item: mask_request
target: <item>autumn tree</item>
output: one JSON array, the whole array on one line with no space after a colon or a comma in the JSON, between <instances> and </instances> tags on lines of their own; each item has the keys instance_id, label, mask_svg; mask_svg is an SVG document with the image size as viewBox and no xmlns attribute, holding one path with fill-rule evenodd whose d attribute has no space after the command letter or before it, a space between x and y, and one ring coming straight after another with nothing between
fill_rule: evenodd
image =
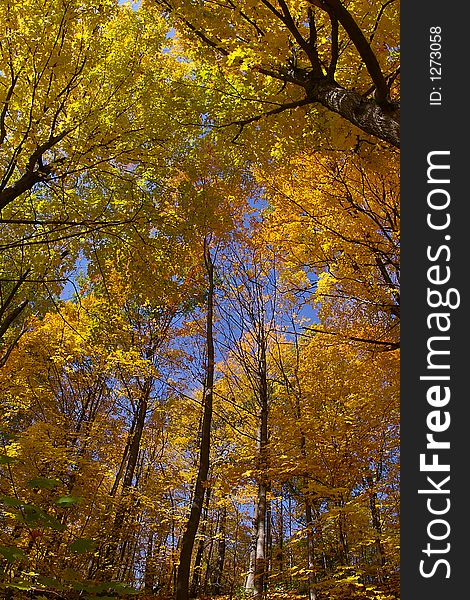
<instances>
[{"instance_id":1,"label":"autumn tree","mask_svg":"<svg viewBox=\"0 0 470 600\"><path fill-rule=\"evenodd\" d=\"M304 502L307 569L310 597L326 587L358 584L365 579L379 587L393 586L398 564L395 544L397 533L393 518L389 520L389 511L396 511L399 409L399 358L396 352L371 354L349 344L330 343L330 336L318 334L311 340L305 339L280 347L278 356L280 375L277 392L283 399L276 413L279 419L273 423L273 457L282 457L273 469L278 477L286 477L293 493Z\"/></svg>"},{"instance_id":2,"label":"autumn tree","mask_svg":"<svg viewBox=\"0 0 470 600\"><path fill-rule=\"evenodd\" d=\"M223 328L226 346L229 350L226 372L230 393L239 404L247 406L254 417L256 430L253 436L256 440L255 458L252 471L255 475L257 491L253 515L253 544L250 556L245 590L259 599L265 592L269 570L268 545L270 513L269 500L271 485L269 474L270 461L269 438L269 416L272 397L272 388L269 355L272 338L276 334L278 303L276 280L277 276L275 256L263 255L252 241L250 245L232 248L224 276L224 302L221 308L224 320Z\"/></svg>"},{"instance_id":3,"label":"autumn tree","mask_svg":"<svg viewBox=\"0 0 470 600\"><path fill-rule=\"evenodd\" d=\"M203 2L196 5L183 1L161 0L156 3L167 11L171 20L182 33L182 42L191 54L195 54L211 68L211 93L216 100L223 98L230 103L230 114L216 107L210 116L215 127L233 126L233 136L238 138L246 125L287 111L293 115L281 121L283 126L296 115L295 109L300 108L309 115L303 127L320 133L330 112L353 125L356 133L365 133L394 146L399 147L399 115L396 83L399 76L398 51L398 2L391 1L375 4L343 2L339 0L293 2L281 0L274 2L231 2L223 3ZM333 129L341 129L342 125L334 119L329 121Z\"/></svg>"},{"instance_id":4,"label":"autumn tree","mask_svg":"<svg viewBox=\"0 0 470 600\"><path fill-rule=\"evenodd\" d=\"M374 151L367 146L358 153L339 152L323 156L307 153L293 158L285 169L277 169L276 173L260 172L259 179L265 186L270 205L265 221L266 235L280 252L286 262L287 277L300 294L305 293L313 303L320 307L320 324L312 326L311 331L330 332L332 344L339 336L373 351L395 350L399 345L400 301L399 245L400 221L398 159L394 152L390 154L384 151L377 159Z\"/></svg>"},{"instance_id":5,"label":"autumn tree","mask_svg":"<svg viewBox=\"0 0 470 600\"><path fill-rule=\"evenodd\" d=\"M312 600L390 600L398 598L399 466L399 363L400 283L398 1L371 3L340 0L189 2L182 0L149 0L133 5L107 0L97 5L85 0L15 3L6 0L0 20L0 146L0 406L4 417L0 431L0 588L9 600L32 597L118 597L140 593L147 597L266 596L305 596Z\"/></svg>"},{"instance_id":6,"label":"autumn tree","mask_svg":"<svg viewBox=\"0 0 470 600\"><path fill-rule=\"evenodd\" d=\"M206 357L205 374L203 390L203 414L201 428L200 450L198 471L193 494L190 513L182 539L176 588L176 600L187 600L189 596L189 584L191 560L195 537L198 529L203 507L204 497L207 492L210 460L213 394L215 371L215 355L213 330L214 310L214 260L211 254L210 241L210 236L206 236L204 240L204 262L207 278L206 338Z\"/></svg>"},{"instance_id":7,"label":"autumn tree","mask_svg":"<svg viewBox=\"0 0 470 600\"><path fill-rule=\"evenodd\" d=\"M45 11L43 4L33 0L25 6L6 1L1 18L2 43L0 49L0 142L2 149L0 164L0 225L2 258L0 263L1 335L16 322L18 335L27 312L45 310L34 300L58 296L77 261L82 261L84 248L104 231L118 240L122 231L156 222L158 209L148 191L158 185L163 186L163 179L189 146L191 135L180 128L175 132L179 96L184 113L196 96L185 98L180 89L171 89L174 82L188 74L189 67L165 52L167 26L154 10L134 12L131 7L111 0L97 6L92 2L52 2ZM12 333L12 344L18 336Z\"/></svg>"}]
</instances>

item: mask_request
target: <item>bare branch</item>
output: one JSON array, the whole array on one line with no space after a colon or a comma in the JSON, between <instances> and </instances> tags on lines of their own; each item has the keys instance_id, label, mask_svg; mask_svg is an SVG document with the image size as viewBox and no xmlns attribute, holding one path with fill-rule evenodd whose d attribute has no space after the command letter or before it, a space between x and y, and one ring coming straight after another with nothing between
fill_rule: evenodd
<instances>
[{"instance_id":1,"label":"bare branch","mask_svg":"<svg viewBox=\"0 0 470 600\"><path fill-rule=\"evenodd\" d=\"M395 350L400 347L400 342L390 342L386 341L367 338L363 338L354 336L348 336L338 332L329 331L309 326L307 326L303 329L317 333L343 337L348 340L371 344L376 345L387 346L389 351Z\"/></svg>"}]
</instances>

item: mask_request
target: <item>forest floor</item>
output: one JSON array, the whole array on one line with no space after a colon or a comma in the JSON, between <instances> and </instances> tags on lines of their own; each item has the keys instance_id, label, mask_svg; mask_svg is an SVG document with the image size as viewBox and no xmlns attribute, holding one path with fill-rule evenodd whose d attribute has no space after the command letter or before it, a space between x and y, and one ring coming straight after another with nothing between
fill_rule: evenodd
<instances>
[{"instance_id":1,"label":"forest floor","mask_svg":"<svg viewBox=\"0 0 470 600\"><path fill-rule=\"evenodd\" d=\"M305 600L307 594L302 594L292 591L277 591L279 592L272 591L264 596L264 600ZM245 596L240 593L235 593L231 595L227 594L218 596L202 595L197 596L194 600L241 600ZM154 595L145 594L139 597L139 600L170 600L174 597L170 596Z\"/></svg>"}]
</instances>

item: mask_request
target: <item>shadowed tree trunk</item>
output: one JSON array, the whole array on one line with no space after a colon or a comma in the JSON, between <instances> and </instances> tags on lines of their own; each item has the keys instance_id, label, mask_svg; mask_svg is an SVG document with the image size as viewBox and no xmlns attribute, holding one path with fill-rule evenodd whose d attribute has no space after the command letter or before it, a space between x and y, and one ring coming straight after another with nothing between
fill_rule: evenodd
<instances>
[{"instance_id":1,"label":"shadowed tree trunk","mask_svg":"<svg viewBox=\"0 0 470 600\"><path fill-rule=\"evenodd\" d=\"M111 491L112 497L116 493L125 463L125 470L122 482L122 489L121 498L114 519L109 540L102 555L98 558L98 562L94 576L99 581L103 581L110 576L112 571L118 572L122 565L119 556L124 557L126 542L125 538L120 553L119 548L123 536L123 526L129 507L126 502L127 498L134 488L134 481L139 455L153 380L152 378L147 378L142 385L142 396L138 401L131 428L129 437L119 471ZM90 568L89 576L92 575L95 568L95 563Z\"/></svg>"},{"instance_id":2,"label":"shadowed tree trunk","mask_svg":"<svg viewBox=\"0 0 470 600\"><path fill-rule=\"evenodd\" d=\"M206 567L202 589L202 595L207 597L208 593L209 583L212 578L213 570L212 558L214 547L215 536L217 535L219 524L220 514L218 511L217 515L216 522L211 524L209 536L210 541L209 542L207 554L206 559Z\"/></svg>"},{"instance_id":3,"label":"shadowed tree trunk","mask_svg":"<svg viewBox=\"0 0 470 600\"><path fill-rule=\"evenodd\" d=\"M214 275L214 269L209 247L209 240L206 236L204 243L204 257L208 283L206 330L206 341L207 359L203 400L203 415L201 439L199 458L199 466L190 513L181 541L180 561L178 569L176 585L176 600L189 600L189 584L191 560L195 537L197 532L202 511L204 496L207 484L210 460L210 437L212 417L214 374L215 361L214 356L213 323Z\"/></svg>"},{"instance_id":4,"label":"shadowed tree trunk","mask_svg":"<svg viewBox=\"0 0 470 600\"><path fill-rule=\"evenodd\" d=\"M202 525L194 563L193 574L190 591L190 597L195 598L199 590L202 571L202 561L205 544L205 537L207 526L208 511L211 493L211 489L207 488L205 505L204 510L204 520Z\"/></svg>"},{"instance_id":5,"label":"shadowed tree trunk","mask_svg":"<svg viewBox=\"0 0 470 600\"><path fill-rule=\"evenodd\" d=\"M307 495L305 502L306 527L307 529L307 557L308 579L308 586L309 600L316 600L316 595L314 591L314 574L313 570L315 565L314 560L315 556L314 551L313 520L313 516L311 504Z\"/></svg>"},{"instance_id":6,"label":"shadowed tree trunk","mask_svg":"<svg viewBox=\"0 0 470 600\"><path fill-rule=\"evenodd\" d=\"M217 559L213 577L212 592L215 595L221 595L222 589L222 578L225 560L226 542L226 526L227 508L224 506L221 513L219 528L219 538L217 552Z\"/></svg>"},{"instance_id":7,"label":"shadowed tree trunk","mask_svg":"<svg viewBox=\"0 0 470 600\"><path fill-rule=\"evenodd\" d=\"M375 535L375 545L378 564L378 577L379 581L383 581L383 568L386 562L385 550L381 541L382 529L379 506L377 504L377 495L373 488L373 481L372 477L367 477L367 482L370 490L369 493L369 504L370 508L372 525Z\"/></svg>"},{"instance_id":8,"label":"shadowed tree trunk","mask_svg":"<svg viewBox=\"0 0 470 600\"><path fill-rule=\"evenodd\" d=\"M337 520L338 529L339 547L339 552L341 564L349 566L349 550L346 529L346 518L345 514L343 510L345 502L342 499L335 504L340 508L340 511Z\"/></svg>"},{"instance_id":9,"label":"shadowed tree trunk","mask_svg":"<svg viewBox=\"0 0 470 600\"><path fill-rule=\"evenodd\" d=\"M144 583L144 589L146 593L152 593L155 587L156 571L155 560L154 556L158 553L159 547L158 543L155 553L155 533L151 531L149 534L147 544L147 548L145 560Z\"/></svg>"},{"instance_id":10,"label":"shadowed tree trunk","mask_svg":"<svg viewBox=\"0 0 470 600\"><path fill-rule=\"evenodd\" d=\"M279 548L278 557L280 577L283 583L284 577L284 521L283 498L283 490L281 485L280 499L279 506Z\"/></svg>"}]
</instances>

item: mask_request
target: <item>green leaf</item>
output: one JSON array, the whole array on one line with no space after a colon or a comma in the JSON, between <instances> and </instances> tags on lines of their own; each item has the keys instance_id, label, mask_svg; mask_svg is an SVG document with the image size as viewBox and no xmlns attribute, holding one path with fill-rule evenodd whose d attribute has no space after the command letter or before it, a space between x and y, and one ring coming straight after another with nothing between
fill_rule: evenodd
<instances>
[{"instance_id":1,"label":"green leaf","mask_svg":"<svg viewBox=\"0 0 470 600\"><path fill-rule=\"evenodd\" d=\"M27 591L31 590L33 586L32 585L31 583L23 581L16 581L9 583L8 586L9 587L20 590Z\"/></svg>"},{"instance_id":2,"label":"green leaf","mask_svg":"<svg viewBox=\"0 0 470 600\"><path fill-rule=\"evenodd\" d=\"M18 458L9 456L8 455L0 454L0 464L10 464L18 461Z\"/></svg>"},{"instance_id":3,"label":"green leaf","mask_svg":"<svg viewBox=\"0 0 470 600\"><path fill-rule=\"evenodd\" d=\"M10 547L0 546L0 553L6 558L8 562L12 563L16 560L28 560L28 558L22 550L16 547Z\"/></svg>"},{"instance_id":4,"label":"green leaf","mask_svg":"<svg viewBox=\"0 0 470 600\"><path fill-rule=\"evenodd\" d=\"M46 528L52 529L58 531L64 531L66 528L59 520L54 517L50 515L48 515L46 519L43 520L43 526Z\"/></svg>"},{"instance_id":5,"label":"green leaf","mask_svg":"<svg viewBox=\"0 0 470 600\"><path fill-rule=\"evenodd\" d=\"M54 516L50 515L40 508L36 506L28 504L22 505L22 513L17 514L17 519L29 525L40 526L59 531L65 530L65 526L56 518Z\"/></svg>"},{"instance_id":6,"label":"green leaf","mask_svg":"<svg viewBox=\"0 0 470 600\"><path fill-rule=\"evenodd\" d=\"M81 554L95 549L95 542L90 539L81 538L77 538L73 543L69 545L69 551Z\"/></svg>"},{"instance_id":7,"label":"green leaf","mask_svg":"<svg viewBox=\"0 0 470 600\"><path fill-rule=\"evenodd\" d=\"M22 507L23 511L22 520L29 524L36 524L36 522L47 517L46 513L40 508L34 505L28 504L24 504Z\"/></svg>"},{"instance_id":8,"label":"green leaf","mask_svg":"<svg viewBox=\"0 0 470 600\"><path fill-rule=\"evenodd\" d=\"M81 502L82 498L74 496L64 496L57 499L55 503L59 506L63 508L67 508L75 505Z\"/></svg>"},{"instance_id":9,"label":"green leaf","mask_svg":"<svg viewBox=\"0 0 470 600\"><path fill-rule=\"evenodd\" d=\"M28 487L32 488L49 489L53 489L61 483L57 479L41 477L37 477L30 480L27 484Z\"/></svg>"},{"instance_id":10,"label":"green leaf","mask_svg":"<svg viewBox=\"0 0 470 600\"><path fill-rule=\"evenodd\" d=\"M16 497L2 496L1 498L0 496L0 501L4 506L17 508L25 506L25 503L17 498Z\"/></svg>"},{"instance_id":11,"label":"green leaf","mask_svg":"<svg viewBox=\"0 0 470 600\"><path fill-rule=\"evenodd\" d=\"M38 579L38 583L45 587L52 588L59 590L61 590L65 587L61 584L62 583L54 578L45 576L39 576Z\"/></svg>"},{"instance_id":12,"label":"green leaf","mask_svg":"<svg viewBox=\"0 0 470 600\"><path fill-rule=\"evenodd\" d=\"M18 438L18 434L14 433L13 433L5 428L0 426L0 434L3 439L7 442L11 442Z\"/></svg>"}]
</instances>

